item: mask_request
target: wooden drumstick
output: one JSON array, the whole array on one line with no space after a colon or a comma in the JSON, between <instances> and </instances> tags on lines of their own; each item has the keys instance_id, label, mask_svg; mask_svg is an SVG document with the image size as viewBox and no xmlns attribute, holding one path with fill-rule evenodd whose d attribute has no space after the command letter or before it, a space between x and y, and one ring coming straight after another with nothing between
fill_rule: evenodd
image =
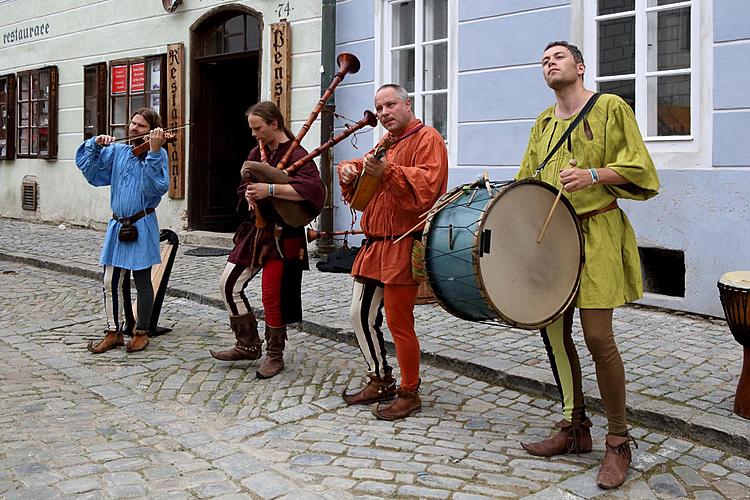
<instances>
[{"instance_id":1,"label":"wooden drumstick","mask_svg":"<svg viewBox=\"0 0 750 500\"><path fill-rule=\"evenodd\" d=\"M548 228L550 222L553 214L558 204L561 197L563 190L562 184L561 186L546 219L542 229L537 239L537 243L540 244L544 237ZM577 165L577 161L573 158L569 163L571 167L575 167Z\"/></svg>"}]
</instances>

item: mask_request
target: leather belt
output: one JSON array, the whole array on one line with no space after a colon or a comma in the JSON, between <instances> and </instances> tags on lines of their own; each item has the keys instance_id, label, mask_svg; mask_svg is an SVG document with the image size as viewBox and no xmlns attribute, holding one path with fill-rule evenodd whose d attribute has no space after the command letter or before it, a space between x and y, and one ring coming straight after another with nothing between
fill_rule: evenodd
<instances>
[{"instance_id":1,"label":"leather belt","mask_svg":"<svg viewBox=\"0 0 750 500\"><path fill-rule=\"evenodd\" d=\"M365 244L368 245L372 243L372 242L390 240L395 240L401 238L403 234L398 235L376 236L372 236L366 235L366 239ZM405 235L411 237L415 239L421 239L423 235L423 231L414 231Z\"/></svg>"},{"instance_id":2,"label":"leather belt","mask_svg":"<svg viewBox=\"0 0 750 500\"><path fill-rule=\"evenodd\" d=\"M121 217L113 212L112 217L115 220L122 222L122 219L128 219L132 225L134 223L141 218L154 212L155 212L155 208L148 208L135 214L129 217Z\"/></svg>"},{"instance_id":3,"label":"leather belt","mask_svg":"<svg viewBox=\"0 0 750 500\"><path fill-rule=\"evenodd\" d=\"M578 219L582 221L583 220L588 219L592 217L618 208L617 198L610 203L610 204L603 208L595 210L578 215Z\"/></svg>"}]
</instances>

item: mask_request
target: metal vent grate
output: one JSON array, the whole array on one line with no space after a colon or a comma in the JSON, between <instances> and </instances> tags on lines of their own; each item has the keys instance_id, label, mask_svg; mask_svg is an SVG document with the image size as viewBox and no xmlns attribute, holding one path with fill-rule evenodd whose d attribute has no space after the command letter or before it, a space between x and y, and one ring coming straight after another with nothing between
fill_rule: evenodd
<instances>
[{"instance_id":1,"label":"metal vent grate","mask_svg":"<svg viewBox=\"0 0 750 500\"><path fill-rule=\"evenodd\" d=\"M32 211L36 211L38 204L38 191L37 187L38 185L36 181L23 181L22 186L22 209Z\"/></svg>"}]
</instances>

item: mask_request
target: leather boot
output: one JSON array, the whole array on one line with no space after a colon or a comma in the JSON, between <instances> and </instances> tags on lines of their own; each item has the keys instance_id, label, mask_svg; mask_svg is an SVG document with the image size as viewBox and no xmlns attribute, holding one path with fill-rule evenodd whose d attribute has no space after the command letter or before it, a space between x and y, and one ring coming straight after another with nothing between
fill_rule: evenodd
<instances>
[{"instance_id":1,"label":"leather boot","mask_svg":"<svg viewBox=\"0 0 750 500\"><path fill-rule=\"evenodd\" d=\"M356 393L348 394L345 389L342 393L342 397L347 405L367 405L378 402L392 400L396 394L396 383L392 376L392 367L386 367L382 378L376 374L368 374L369 381L366 386Z\"/></svg>"},{"instance_id":2,"label":"leather boot","mask_svg":"<svg viewBox=\"0 0 750 500\"><path fill-rule=\"evenodd\" d=\"M126 352L135 352L144 350L149 343L149 336L147 330L142 330L136 329L133 334L133 338L126 343Z\"/></svg>"},{"instance_id":3,"label":"leather boot","mask_svg":"<svg viewBox=\"0 0 750 500\"><path fill-rule=\"evenodd\" d=\"M561 430L556 434L544 440L533 443L520 443L526 451L535 456L550 457L557 455L588 453L592 451L592 441L589 428L593 425L587 417L583 422L575 424L562 420L555 425Z\"/></svg>"},{"instance_id":4,"label":"leather boot","mask_svg":"<svg viewBox=\"0 0 750 500\"><path fill-rule=\"evenodd\" d=\"M605 454L599 471L597 477L597 484L603 489L610 489L619 487L625 481L632 458L629 442L633 438L629 436L618 436L607 434L605 442ZM633 442L637 448L637 443Z\"/></svg>"},{"instance_id":5,"label":"leather boot","mask_svg":"<svg viewBox=\"0 0 750 500\"><path fill-rule=\"evenodd\" d=\"M286 332L286 326L276 328L272 327L266 326L265 336L267 342L266 357L260 367L256 372L257 379L267 379L273 377L279 373L284 369L283 352L285 348Z\"/></svg>"},{"instance_id":6,"label":"leather boot","mask_svg":"<svg viewBox=\"0 0 750 500\"><path fill-rule=\"evenodd\" d=\"M91 353L97 354L102 353L111 349L125 345L124 344L123 332L119 331L107 330L103 339L99 341L95 346L92 341L88 343L87 348Z\"/></svg>"},{"instance_id":7,"label":"leather boot","mask_svg":"<svg viewBox=\"0 0 750 500\"><path fill-rule=\"evenodd\" d=\"M403 419L413 415L421 410L421 401L418 394L418 388L411 390L400 388L396 391L397 398L391 403L386 405L374 404L371 410L374 416L379 419L391 421Z\"/></svg>"},{"instance_id":8,"label":"leather boot","mask_svg":"<svg viewBox=\"0 0 750 500\"><path fill-rule=\"evenodd\" d=\"M259 337L256 318L252 312L246 314L237 316L230 316L230 325L235 334L236 339L236 343L233 348L223 351L216 351L210 350L210 354L216 359L224 361L251 360L257 360L262 356L261 341Z\"/></svg>"}]
</instances>

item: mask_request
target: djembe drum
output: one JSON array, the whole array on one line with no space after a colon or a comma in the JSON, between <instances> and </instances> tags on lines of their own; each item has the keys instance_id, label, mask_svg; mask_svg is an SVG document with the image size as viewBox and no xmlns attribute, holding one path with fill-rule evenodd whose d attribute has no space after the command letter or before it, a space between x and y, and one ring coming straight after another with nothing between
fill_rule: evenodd
<instances>
[{"instance_id":1,"label":"djembe drum","mask_svg":"<svg viewBox=\"0 0 750 500\"><path fill-rule=\"evenodd\" d=\"M750 271L737 271L724 274L717 284L720 294L720 298L728 325L736 341L742 345L744 350L744 356L743 365L736 393L734 407L734 413L746 419L750 419Z\"/></svg>"}]
</instances>

